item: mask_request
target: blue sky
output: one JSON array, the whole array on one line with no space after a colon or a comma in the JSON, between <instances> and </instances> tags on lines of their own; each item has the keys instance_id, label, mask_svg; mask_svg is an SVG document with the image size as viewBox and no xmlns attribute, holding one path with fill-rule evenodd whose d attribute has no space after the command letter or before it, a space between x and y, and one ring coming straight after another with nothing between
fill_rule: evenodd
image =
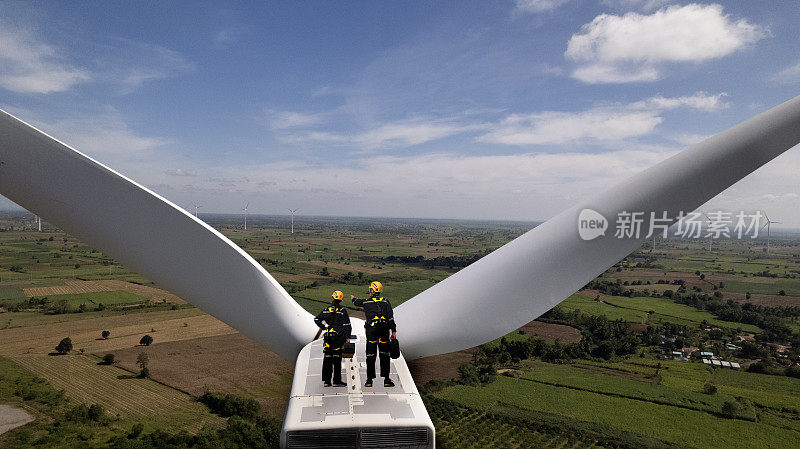
<instances>
[{"instance_id":1,"label":"blue sky","mask_svg":"<svg viewBox=\"0 0 800 449\"><path fill-rule=\"evenodd\" d=\"M248 201L251 213L285 213L290 206L310 215L336 215L541 220L702 139L796 95L800 86L799 8L791 2L694 3L660 0L523 0L492 2L255 2L251 3L167 2L161 4L86 2L0 3L0 107L188 208L192 202L202 204L204 212L237 212ZM800 228L800 154L795 148L716 198L705 209L763 209L787 225ZM1 208L13 206L2 198Z\"/></svg>"}]
</instances>

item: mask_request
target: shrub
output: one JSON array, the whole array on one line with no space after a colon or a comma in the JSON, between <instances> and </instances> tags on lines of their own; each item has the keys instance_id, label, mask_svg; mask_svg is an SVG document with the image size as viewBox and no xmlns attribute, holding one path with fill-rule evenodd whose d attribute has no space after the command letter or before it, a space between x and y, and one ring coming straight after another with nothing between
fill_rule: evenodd
<instances>
[{"instance_id":1,"label":"shrub","mask_svg":"<svg viewBox=\"0 0 800 449\"><path fill-rule=\"evenodd\" d=\"M464 363L458 368L459 378L462 384L476 386L480 384L480 380L479 378L478 371L475 365L471 363Z\"/></svg>"},{"instance_id":2,"label":"shrub","mask_svg":"<svg viewBox=\"0 0 800 449\"><path fill-rule=\"evenodd\" d=\"M703 391L705 394L712 395L716 393L717 391L717 387L713 384L709 382L704 385Z\"/></svg>"},{"instance_id":3,"label":"shrub","mask_svg":"<svg viewBox=\"0 0 800 449\"><path fill-rule=\"evenodd\" d=\"M103 360L103 364L110 365L114 364L115 360L115 355L112 353L107 353L109 354L104 355L102 360Z\"/></svg>"},{"instance_id":4,"label":"shrub","mask_svg":"<svg viewBox=\"0 0 800 449\"><path fill-rule=\"evenodd\" d=\"M66 337L66 338L62 339L59 343L55 348L56 352L60 354L65 354L69 352L73 349L73 345L70 338Z\"/></svg>"},{"instance_id":5,"label":"shrub","mask_svg":"<svg viewBox=\"0 0 800 449\"><path fill-rule=\"evenodd\" d=\"M739 403L732 401L725 401L722 407L722 412L725 416L732 417L736 416L740 409Z\"/></svg>"},{"instance_id":6,"label":"shrub","mask_svg":"<svg viewBox=\"0 0 800 449\"><path fill-rule=\"evenodd\" d=\"M152 344L153 343L153 339L150 335L146 335L142 337L139 343L141 345L148 346Z\"/></svg>"},{"instance_id":7,"label":"shrub","mask_svg":"<svg viewBox=\"0 0 800 449\"><path fill-rule=\"evenodd\" d=\"M202 395L199 401L208 406L211 411L224 417L236 416L247 419L254 419L258 414L260 410L260 405L254 399L239 397L231 394L213 393L207 392Z\"/></svg>"},{"instance_id":8,"label":"shrub","mask_svg":"<svg viewBox=\"0 0 800 449\"><path fill-rule=\"evenodd\" d=\"M110 331L106 330L102 331L101 335L103 339L108 339L110 335Z\"/></svg>"},{"instance_id":9,"label":"shrub","mask_svg":"<svg viewBox=\"0 0 800 449\"><path fill-rule=\"evenodd\" d=\"M138 438L141 434L144 428L143 424L139 423L135 424L134 424L128 436L129 439L133 439Z\"/></svg>"},{"instance_id":10,"label":"shrub","mask_svg":"<svg viewBox=\"0 0 800 449\"><path fill-rule=\"evenodd\" d=\"M141 368L140 375L141 378L145 378L149 377L149 371L148 367L149 359L148 355L142 351L137 357L136 364Z\"/></svg>"}]
</instances>

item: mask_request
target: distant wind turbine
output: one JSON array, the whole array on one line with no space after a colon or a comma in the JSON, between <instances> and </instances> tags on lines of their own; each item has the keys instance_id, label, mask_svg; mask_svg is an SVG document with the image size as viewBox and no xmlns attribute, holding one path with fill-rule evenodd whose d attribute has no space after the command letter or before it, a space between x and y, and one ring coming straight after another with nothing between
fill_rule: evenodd
<instances>
[{"instance_id":1,"label":"distant wind turbine","mask_svg":"<svg viewBox=\"0 0 800 449\"><path fill-rule=\"evenodd\" d=\"M291 214L291 232L293 235L293 222L294 214L300 210L298 209L293 209L295 210L289 209L288 209Z\"/></svg>"},{"instance_id":2,"label":"distant wind turbine","mask_svg":"<svg viewBox=\"0 0 800 449\"><path fill-rule=\"evenodd\" d=\"M709 252L713 251L712 250L712 246L713 238L709 237ZM706 213L703 213L703 214L707 219L709 223L709 224L714 223Z\"/></svg>"},{"instance_id":3,"label":"distant wind turbine","mask_svg":"<svg viewBox=\"0 0 800 449\"><path fill-rule=\"evenodd\" d=\"M247 228L247 217L249 202L245 204L243 209L242 209L244 213L244 229L246 232Z\"/></svg>"},{"instance_id":4,"label":"distant wind turbine","mask_svg":"<svg viewBox=\"0 0 800 449\"><path fill-rule=\"evenodd\" d=\"M195 216L198 217L198 209L202 207L202 205L198 205L194 203L192 203L195 209Z\"/></svg>"},{"instance_id":5,"label":"distant wind turbine","mask_svg":"<svg viewBox=\"0 0 800 449\"><path fill-rule=\"evenodd\" d=\"M766 212L762 211L765 218L766 218L766 222L761 228L762 230L765 226L767 229L767 245L766 247L768 255L770 252L770 232L771 224L780 224L780 222L769 220L771 219L767 216Z\"/></svg>"},{"instance_id":6,"label":"distant wind turbine","mask_svg":"<svg viewBox=\"0 0 800 449\"><path fill-rule=\"evenodd\" d=\"M38 228L38 232L42 232L41 218L38 215L36 216L37 220Z\"/></svg>"}]
</instances>

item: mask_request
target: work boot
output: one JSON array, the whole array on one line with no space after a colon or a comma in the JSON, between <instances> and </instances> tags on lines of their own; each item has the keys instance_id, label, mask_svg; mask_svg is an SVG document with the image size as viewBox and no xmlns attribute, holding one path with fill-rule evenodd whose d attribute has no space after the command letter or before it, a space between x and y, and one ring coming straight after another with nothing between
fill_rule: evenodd
<instances>
[{"instance_id":1,"label":"work boot","mask_svg":"<svg viewBox=\"0 0 800 449\"><path fill-rule=\"evenodd\" d=\"M331 387L331 383L329 381L325 381L324 383L324 387Z\"/></svg>"},{"instance_id":2,"label":"work boot","mask_svg":"<svg viewBox=\"0 0 800 449\"><path fill-rule=\"evenodd\" d=\"M335 387L346 387L347 385L347 384L341 381L334 381L332 385Z\"/></svg>"},{"instance_id":3,"label":"work boot","mask_svg":"<svg viewBox=\"0 0 800 449\"><path fill-rule=\"evenodd\" d=\"M384 381L384 387L394 387L395 385L391 379L387 377Z\"/></svg>"},{"instance_id":4,"label":"work boot","mask_svg":"<svg viewBox=\"0 0 800 449\"><path fill-rule=\"evenodd\" d=\"M364 385L366 387L372 387L373 385L372 379L367 379L367 380Z\"/></svg>"}]
</instances>

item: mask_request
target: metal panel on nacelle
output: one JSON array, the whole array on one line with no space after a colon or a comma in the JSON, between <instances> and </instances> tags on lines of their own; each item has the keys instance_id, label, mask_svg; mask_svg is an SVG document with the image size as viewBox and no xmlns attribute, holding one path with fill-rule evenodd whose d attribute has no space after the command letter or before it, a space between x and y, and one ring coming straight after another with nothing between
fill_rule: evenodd
<instances>
[{"instance_id":1,"label":"metal panel on nacelle","mask_svg":"<svg viewBox=\"0 0 800 449\"><path fill-rule=\"evenodd\" d=\"M644 238L617 239L610 234L588 242L578 236L578 214L587 207L610 219L616 218L619 211L643 212L645 216L644 229L648 229L650 213L666 211L673 218L680 211L690 212L761 166L800 142L800 97L796 97L670 158L632 177L601 194L565 211L397 307L394 314L398 329L402 330L405 356L414 358L456 351L485 343L516 329L546 312L641 245Z\"/></svg>"},{"instance_id":2,"label":"metal panel on nacelle","mask_svg":"<svg viewBox=\"0 0 800 449\"><path fill-rule=\"evenodd\" d=\"M200 220L153 192L8 114L0 110L0 193L92 246L100 250L179 296L256 340L288 360L292 360L316 330L310 314L300 307L262 267L234 243Z\"/></svg>"},{"instance_id":3,"label":"metal panel on nacelle","mask_svg":"<svg viewBox=\"0 0 800 449\"><path fill-rule=\"evenodd\" d=\"M369 437L392 441L390 445L370 446L364 443L364 447L388 447L421 448L434 447L434 428L403 357L391 360L390 377L395 383L394 387L384 387L382 378L376 378L373 387L363 387L366 371L363 320L352 319L352 329L355 336L356 355L351 359L342 359L342 380L347 383L347 387L323 387L321 374L322 356L322 340L318 339L308 344L299 354L296 362L291 392L282 430L281 447L322 447L320 442L326 439L332 444L342 438L343 447L360 447L361 442ZM344 442L353 442L353 446L344 446Z\"/></svg>"}]
</instances>

